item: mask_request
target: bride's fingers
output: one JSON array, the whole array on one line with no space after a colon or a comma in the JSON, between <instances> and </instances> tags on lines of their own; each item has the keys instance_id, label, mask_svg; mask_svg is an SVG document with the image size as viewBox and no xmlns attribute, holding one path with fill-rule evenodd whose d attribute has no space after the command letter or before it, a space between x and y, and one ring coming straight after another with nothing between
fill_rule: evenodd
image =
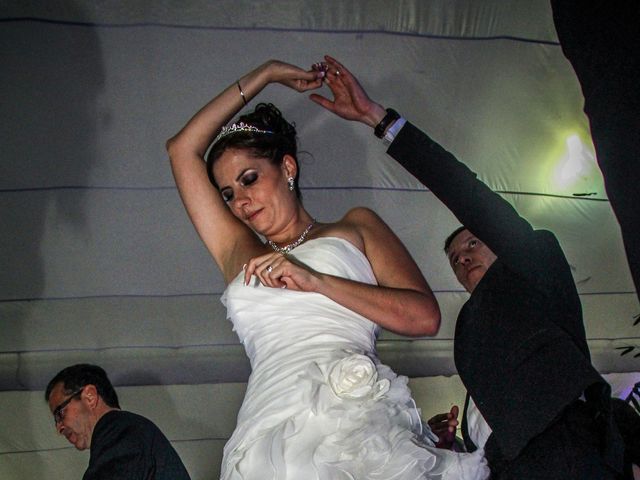
<instances>
[{"instance_id":1,"label":"bride's fingers","mask_svg":"<svg viewBox=\"0 0 640 480\"><path fill-rule=\"evenodd\" d=\"M280 283L278 279L280 274L277 261L270 261L259 271L259 277L262 284L270 287L274 287L276 283Z\"/></svg>"},{"instance_id":2,"label":"bride's fingers","mask_svg":"<svg viewBox=\"0 0 640 480\"><path fill-rule=\"evenodd\" d=\"M250 279L253 274L255 267L255 266L251 264L253 259L243 266L244 276L244 286L249 285Z\"/></svg>"},{"instance_id":3,"label":"bride's fingers","mask_svg":"<svg viewBox=\"0 0 640 480\"><path fill-rule=\"evenodd\" d=\"M299 92L303 92L309 90L320 88L323 84L324 74L323 72L315 71L309 72L304 72L310 76L298 78L293 78L283 82L288 86L295 90Z\"/></svg>"},{"instance_id":4,"label":"bride's fingers","mask_svg":"<svg viewBox=\"0 0 640 480\"><path fill-rule=\"evenodd\" d=\"M244 284L249 285L251 276L254 275L260 277L260 272L269 265L270 260L275 256L274 253L267 254L256 257L250 259L247 264L243 267L244 271Z\"/></svg>"},{"instance_id":5,"label":"bride's fingers","mask_svg":"<svg viewBox=\"0 0 640 480\"><path fill-rule=\"evenodd\" d=\"M293 290L302 290L301 284L298 282L305 280L303 279L309 275L308 269L304 266L298 264L285 256L281 256L273 266L273 268L269 275L269 279L272 283L268 286L272 286L275 288L285 288Z\"/></svg>"},{"instance_id":6,"label":"bride's fingers","mask_svg":"<svg viewBox=\"0 0 640 480\"><path fill-rule=\"evenodd\" d=\"M287 260L281 254L274 254L264 260L256 270L256 274L263 285L271 287L281 287L283 283L281 279L284 272L284 268Z\"/></svg>"},{"instance_id":7,"label":"bride's fingers","mask_svg":"<svg viewBox=\"0 0 640 480\"><path fill-rule=\"evenodd\" d=\"M311 70L326 73L326 72L329 68L328 64L324 61L320 61L322 62L318 62L314 63L311 67Z\"/></svg>"}]
</instances>

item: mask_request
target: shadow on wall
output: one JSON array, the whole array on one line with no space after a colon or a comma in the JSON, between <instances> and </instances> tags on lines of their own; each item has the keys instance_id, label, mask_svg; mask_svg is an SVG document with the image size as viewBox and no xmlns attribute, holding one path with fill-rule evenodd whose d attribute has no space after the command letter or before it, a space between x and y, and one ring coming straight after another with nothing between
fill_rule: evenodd
<instances>
[{"instance_id":1,"label":"shadow on wall","mask_svg":"<svg viewBox=\"0 0 640 480\"><path fill-rule=\"evenodd\" d=\"M62 225L71 226L65 229L86 237L85 190L96 155L96 125L99 118L97 98L104 86L104 70L99 40L95 28L84 25L87 16L74 1L66 1L56 7L57 17L74 23L51 23L29 20L4 21L0 34L0 57L2 65L3 121L0 127L0 142L2 149L0 184L0 275L0 313L3 333L0 342L0 352L12 365L6 367L20 371L20 354L30 350L35 334L26 327L35 309L41 308L51 294L47 284L47 269L60 262L60 258L47 258L47 239L60 235ZM20 444L26 450L37 451L36 439L20 438ZM75 252L54 252L62 258L72 257ZM37 462L38 455L30 455L28 460ZM28 414L23 421L30 422ZM58 240L54 244L65 244Z\"/></svg>"}]
</instances>

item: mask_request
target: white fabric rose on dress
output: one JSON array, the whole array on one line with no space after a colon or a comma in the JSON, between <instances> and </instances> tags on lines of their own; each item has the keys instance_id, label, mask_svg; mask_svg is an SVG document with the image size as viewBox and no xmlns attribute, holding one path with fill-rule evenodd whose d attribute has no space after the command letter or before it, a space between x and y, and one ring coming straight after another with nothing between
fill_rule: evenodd
<instances>
[{"instance_id":1,"label":"white fabric rose on dress","mask_svg":"<svg viewBox=\"0 0 640 480\"><path fill-rule=\"evenodd\" d=\"M329 385L336 396L345 399L356 399L360 400L369 399L377 399L386 393L390 387L390 381L387 379L378 380L378 373L375 365L369 357L361 354L353 354L336 362L332 367L329 374Z\"/></svg>"}]
</instances>

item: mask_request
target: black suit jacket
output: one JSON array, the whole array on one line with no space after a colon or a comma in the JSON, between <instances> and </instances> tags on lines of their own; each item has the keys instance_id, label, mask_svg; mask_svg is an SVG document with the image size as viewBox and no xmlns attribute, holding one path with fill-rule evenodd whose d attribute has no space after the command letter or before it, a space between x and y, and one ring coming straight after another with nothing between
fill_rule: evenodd
<instances>
[{"instance_id":1,"label":"black suit jacket","mask_svg":"<svg viewBox=\"0 0 640 480\"><path fill-rule=\"evenodd\" d=\"M124 411L114 410L104 415L97 423L92 434L89 466L83 477L84 480L190 480L189 475L180 458L167 439L154 423L139 415Z\"/></svg>"},{"instance_id":2,"label":"black suit jacket","mask_svg":"<svg viewBox=\"0 0 640 480\"><path fill-rule=\"evenodd\" d=\"M529 441L547 428L566 406L581 396L584 390L591 385L600 384L605 390L608 386L591 364L582 318L581 305L568 263L556 238L551 232L533 229L529 223L517 214L511 205L477 179L475 174L448 152L408 122L398 134L387 152L434 193L472 233L482 240L498 256L459 313L455 331L454 358L461 379L493 431L493 440L507 460L515 458Z\"/></svg>"}]
</instances>

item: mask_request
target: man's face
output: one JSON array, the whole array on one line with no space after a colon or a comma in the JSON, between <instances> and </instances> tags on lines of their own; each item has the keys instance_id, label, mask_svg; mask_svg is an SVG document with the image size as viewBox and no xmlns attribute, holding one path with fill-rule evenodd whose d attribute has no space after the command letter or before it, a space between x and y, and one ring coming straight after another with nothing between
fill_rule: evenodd
<instances>
[{"instance_id":1,"label":"man's face","mask_svg":"<svg viewBox=\"0 0 640 480\"><path fill-rule=\"evenodd\" d=\"M470 294L475 288L486 272L496 259L496 255L480 240L466 229L456 235L447 249L447 253L450 264L458 280Z\"/></svg>"},{"instance_id":2,"label":"man's face","mask_svg":"<svg viewBox=\"0 0 640 480\"><path fill-rule=\"evenodd\" d=\"M95 422L86 403L86 392L84 391L72 396L72 392L65 392L63 383L58 383L52 390L48 402L50 410L57 418L55 421L56 430L61 434L80 451L89 448L91 443L91 438ZM58 407L63 404L68 400L70 401L60 409Z\"/></svg>"}]
</instances>

